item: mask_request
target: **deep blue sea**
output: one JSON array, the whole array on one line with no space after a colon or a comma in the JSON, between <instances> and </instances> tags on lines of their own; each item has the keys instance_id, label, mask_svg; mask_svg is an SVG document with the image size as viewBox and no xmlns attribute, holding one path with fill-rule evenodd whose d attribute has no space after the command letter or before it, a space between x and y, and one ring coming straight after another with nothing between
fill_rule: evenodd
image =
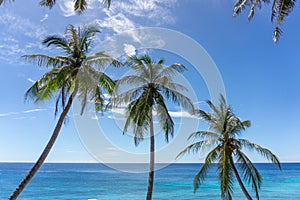
<instances>
[{"instance_id":1,"label":"deep blue sea","mask_svg":"<svg viewBox=\"0 0 300 200\"><path fill-rule=\"evenodd\" d=\"M47 200L51 199L56 200L62 199L75 200L141 200L145 199L147 188L147 173L127 173L114 170L107 167L101 164L62 164L46 163L40 170L22 193L19 199ZM193 186L192 184L194 176L201 166L201 164L173 164L155 172L155 181L154 186L153 199L162 200L220 199L220 191L215 169L212 168L205 182L197 192L193 194ZM285 200L292 199L300 199L300 163L286 163L282 165L283 169L281 172L271 164L256 164L263 178L263 183L261 189L260 196L262 200L270 200L281 199ZM33 164L27 163L0 163L0 199L7 199L10 194L14 189ZM236 182L234 190L234 199L245 199ZM252 187L248 187L250 191Z\"/></svg>"}]
</instances>

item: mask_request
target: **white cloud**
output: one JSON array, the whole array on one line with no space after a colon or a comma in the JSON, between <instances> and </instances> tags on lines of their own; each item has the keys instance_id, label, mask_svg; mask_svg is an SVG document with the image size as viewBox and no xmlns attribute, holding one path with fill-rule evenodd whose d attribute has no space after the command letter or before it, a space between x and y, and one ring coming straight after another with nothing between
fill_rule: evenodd
<instances>
[{"instance_id":1,"label":"white cloud","mask_svg":"<svg viewBox=\"0 0 300 200\"><path fill-rule=\"evenodd\" d=\"M4 12L0 14L0 23L6 31L6 32L17 33L21 33L25 36L32 38L39 39L47 33L47 31L42 27L33 23L28 19L17 15L15 15L8 11L4 11Z\"/></svg>"},{"instance_id":2,"label":"white cloud","mask_svg":"<svg viewBox=\"0 0 300 200\"><path fill-rule=\"evenodd\" d=\"M36 83L35 82L33 79L29 78L26 79L26 80L32 83Z\"/></svg>"},{"instance_id":3,"label":"white cloud","mask_svg":"<svg viewBox=\"0 0 300 200\"><path fill-rule=\"evenodd\" d=\"M89 13L94 13L89 15L90 19L94 19L95 15L99 18L99 13L104 14L104 18L95 20L98 25L105 29L113 30L116 33L120 33L128 30L137 28L142 26L146 26L149 21L149 26L174 23L175 22L175 18L170 9L176 5L177 0L124 0L114 0L111 5L109 9L102 5L102 0L89 0L88 3L89 7L87 8L90 9ZM74 15L73 0L67 0L62 2L61 10L65 16L70 16Z\"/></svg>"},{"instance_id":4,"label":"white cloud","mask_svg":"<svg viewBox=\"0 0 300 200\"><path fill-rule=\"evenodd\" d=\"M4 113L0 113L0 117L5 117L15 115L25 114L44 111L47 109L30 109L32 110L28 110L17 112L12 112ZM19 117L17 118L13 118L16 119L20 119L23 117Z\"/></svg>"},{"instance_id":5,"label":"white cloud","mask_svg":"<svg viewBox=\"0 0 300 200\"><path fill-rule=\"evenodd\" d=\"M180 118L196 118L194 116L187 112L183 111L179 112L181 111L176 112L174 111L169 111L169 113L171 117Z\"/></svg>"},{"instance_id":6,"label":"white cloud","mask_svg":"<svg viewBox=\"0 0 300 200\"><path fill-rule=\"evenodd\" d=\"M188 112L184 111L169 111L170 116L176 118L196 118L196 117L192 115ZM114 119L122 119L121 115L122 116L125 116L126 109L124 108L114 108L110 111L112 112L112 116L110 116L107 118ZM157 115L157 113L155 112L152 114Z\"/></svg>"},{"instance_id":7,"label":"white cloud","mask_svg":"<svg viewBox=\"0 0 300 200\"><path fill-rule=\"evenodd\" d=\"M18 112L9 112L7 113L0 113L0 117L4 117L12 115L19 114Z\"/></svg>"},{"instance_id":8,"label":"white cloud","mask_svg":"<svg viewBox=\"0 0 300 200\"><path fill-rule=\"evenodd\" d=\"M104 28L108 28L113 30L114 32L119 33L123 32L127 30L136 28L137 26L133 21L128 18L122 13L112 14L108 13L107 17L102 20L96 20L96 22L100 27Z\"/></svg>"},{"instance_id":9,"label":"white cloud","mask_svg":"<svg viewBox=\"0 0 300 200\"><path fill-rule=\"evenodd\" d=\"M132 45L130 44L125 44L127 43L123 44L124 48L124 52L129 56L135 55L136 48Z\"/></svg>"},{"instance_id":10,"label":"white cloud","mask_svg":"<svg viewBox=\"0 0 300 200\"><path fill-rule=\"evenodd\" d=\"M0 56L0 60L3 60L9 63L14 63L20 59L22 55L27 54L31 50L33 46L38 47L37 43L47 32L45 28L32 22L27 18L22 17L7 10L3 10L0 14L0 24L1 28L6 31L1 32L0 43L0 49L1 47ZM29 42L33 40L35 42Z\"/></svg>"},{"instance_id":11,"label":"white cloud","mask_svg":"<svg viewBox=\"0 0 300 200\"><path fill-rule=\"evenodd\" d=\"M127 1L115 1L112 5L112 10L116 12L121 12L127 15L130 15L135 17L139 17L146 18L152 20L156 20L157 24L166 23L174 23L175 21L174 17L170 11L170 7L171 9L175 4L176 6L176 0L146 0L148 1L142 0L129 0Z\"/></svg>"},{"instance_id":12,"label":"white cloud","mask_svg":"<svg viewBox=\"0 0 300 200\"><path fill-rule=\"evenodd\" d=\"M45 16L39 21L43 22L48 19L49 15L47 14L43 15Z\"/></svg>"},{"instance_id":13,"label":"white cloud","mask_svg":"<svg viewBox=\"0 0 300 200\"><path fill-rule=\"evenodd\" d=\"M65 17L68 17L76 15L76 12L74 10L74 1L72 0L63 0L65 1L60 1L58 2L59 8L60 8L62 12Z\"/></svg>"},{"instance_id":14,"label":"white cloud","mask_svg":"<svg viewBox=\"0 0 300 200\"><path fill-rule=\"evenodd\" d=\"M23 113L27 113L38 112L44 111L47 109L33 109L29 110L23 111Z\"/></svg>"}]
</instances>

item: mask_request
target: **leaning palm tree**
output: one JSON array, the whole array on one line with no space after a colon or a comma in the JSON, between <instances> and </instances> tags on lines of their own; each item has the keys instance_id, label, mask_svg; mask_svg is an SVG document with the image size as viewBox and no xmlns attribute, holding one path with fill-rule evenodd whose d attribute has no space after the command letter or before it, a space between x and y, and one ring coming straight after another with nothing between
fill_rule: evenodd
<instances>
[{"instance_id":1,"label":"leaning palm tree","mask_svg":"<svg viewBox=\"0 0 300 200\"><path fill-rule=\"evenodd\" d=\"M292 11L295 5L296 1L297 0L273 0L271 11L271 22L275 24L275 28L273 32L273 39L275 43L277 42L282 32L280 28L283 22L288 16ZM237 0L234 6L234 12L233 16L235 17L243 11L246 7L250 7L250 11L248 17L249 22L252 18L253 18L256 7L261 8L261 7L263 3L267 4L270 3L270 0Z\"/></svg>"},{"instance_id":2,"label":"leaning palm tree","mask_svg":"<svg viewBox=\"0 0 300 200\"><path fill-rule=\"evenodd\" d=\"M197 110L194 112L209 123L209 131L198 131L193 133L188 137L195 139L200 138L201 140L194 143L185 148L182 152L179 153L178 157L188 152L192 152L196 153L211 149L210 151L206 156L205 161L199 172L196 175L194 179L194 193L204 181L206 177L208 170L212 167L213 163L217 163L217 169L220 182L222 199L232 199L234 178L235 176L244 194L248 200L252 199L245 186L240 176L240 172L245 180L249 184L250 182L258 200L259 198L259 191L262 180L261 176L257 169L251 161L243 151L245 149L255 151L272 162L281 170L281 166L279 160L271 151L261 146L246 139L239 138L240 134L248 127L250 127L250 120L241 121L232 111L231 107L226 105L226 102L223 96L221 96L220 105L216 107L209 99L207 103L212 110L211 114L201 110Z\"/></svg>"},{"instance_id":3,"label":"leaning palm tree","mask_svg":"<svg viewBox=\"0 0 300 200\"><path fill-rule=\"evenodd\" d=\"M86 0L75 0L74 9L75 12L79 14L80 14L85 11L88 7L88 1ZM40 3L41 6L45 6L50 8L50 9L55 5L56 1L57 0L41 0ZM103 3L109 8L111 4L111 0L103 0Z\"/></svg>"},{"instance_id":4,"label":"leaning palm tree","mask_svg":"<svg viewBox=\"0 0 300 200\"><path fill-rule=\"evenodd\" d=\"M133 129L135 146L144 139L145 135L150 135L150 166L148 180L147 200L151 200L152 196L154 177L155 149L155 143L153 115L154 111L164 132L166 141L168 142L170 136L173 136L174 132L174 124L167 107L166 100L170 98L174 103L179 104L184 108L191 111L193 109L193 105L189 98L180 92L187 89L185 87L173 81L173 76L177 73L183 73L186 69L182 64L173 64L164 68L164 60L160 59L157 63L151 59L149 55L144 55L139 57L135 56L129 57L126 63L127 66L130 66L134 73L133 75L129 75L122 78L117 82L117 90L121 90L119 86L128 89L127 85L129 85L129 90L123 91L116 94L117 95L111 99L114 105L120 105L128 104L126 111L126 118L123 134L127 132L129 127Z\"/></svg>"},{"instance_id":5,"label":"leaning palm tree","mask_svg":"<svg viewBox=\"0 0 300 200\"><path fill-rule=\"evenodd\" d=\"M51 99L56 96L56 105L55 114L57 114L61 105L62 111L49 141L39 158L32 168L12 194L9 198L11 200L16 199L29 182L37 172L45 160L50 151L53 146L74 99L77 94L81 97L82 103L82 112L88 100L93 101L97 110L101 110L104 104L104 97L102 93L105 90L110 93L114 90L114 82L104 73L99 70L96 70L96 67L102 67L107 64L112 63L117 66L118 62L104 53L99 53L87 56L95 34L100 31L95 27L90 26L86 27L79 27L77 31L72 25L68 25L64 36L54 35L46 37L42 43L47 46L54 46L63 50L64 55L55 57L47 55L37 54L24 56L26 59L36 61L38 66L51 67L50 71L46 73L29 88L25 95L26 98L32 99L36 102L40 102Z\"/></svg>"}]
</instances>

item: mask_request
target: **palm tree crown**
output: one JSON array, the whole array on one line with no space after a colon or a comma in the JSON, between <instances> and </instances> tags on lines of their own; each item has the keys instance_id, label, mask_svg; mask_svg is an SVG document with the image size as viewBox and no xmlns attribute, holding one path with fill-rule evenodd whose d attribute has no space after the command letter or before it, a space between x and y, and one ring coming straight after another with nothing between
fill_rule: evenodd
<instances>
[{"instance_id":1,"label":"palm tree crown","mask_svg":"<svg viewBox=\"0 0 300 200\"><path fill-rule=\"evenodd\" d=\"M206 156L205 161L199 172L197 174L194 179L194 192L198 189L200 184L204 182L207 172L214 162L218 165L217 169L221 188L221 195L222 199L232 199L233 187L233 177L235 176L247 199L252 199L245 188L237 170L236 165L240 170L246 183L251 183L256 195L257 199L259 199L259 191L262 179L258 171L251 161L243 151L245 149L255 151L272 162L281 169L279 159L269 150L257 144L245 139L239 138L240 134L248 127L250 127L250 120L241 121L232 111L231 107L226 105L226 102L223 96L221 96L220 105L216 107L209 99L207 103L212 110L211 114L201 110L196 110L195 113L209 123L209 131L198 131L191 134L189 138L197 139L198 138L202 140L195 142L184 149L178 156L180 156L188 152L192 152L196 153L202 150L209 149L211 150ZM234 161L235 158L236 164Z\"/></svg>"},{"instance_id":2,"label":"palm tree crown","mask_svg":"<svg viewBox=\"0 0 300 200\"><path fill-rule=\"evenodd\" d=\"M274 42L277 42L282 32L280 28L282 24L285 19L292 11L295 5L296 0L273 0L272 6L271 21L275 24L275 28L273 32L273 38ZM237 0L234 6L234 13L233 15L234 17L241 13L246 7L250 7L250 11L248 17L249 22L253 17L255 12L255 8L259 7L260 9L263 3L267 4L270 3L270 0Z\"/></svg>"},{"instance_id":3,"label":"palm tree crown","mask_svg":"<svg viewBox=\"0 0 300 200\"><path fill-rule=\"evenodd\" d=\"M156 111L159 118L159 122L165 133L166 142L169 140L169 136L173 136L174 130L173 128L174 124L170 115L169 115L167 107L165 103L166 99L169 99L176 104L181 105L186 109L190 111L194 108L193 107L191 100L178 91L183 91L187 90L183 85L173 82L172 76L176 73L181 73L187 70L182 64L173 64L167 67L164 67L164 59L161 59L157 62L153 61L149 55L144 55L140 57L134 56L129 57L125 65L129 66L134 70L134 75L127 76L122 78L117 81L116 89L120 88L121 85L129 84L132 89L117 95L115 99L113 100L115 105L129 103L127 110L127 118L123 132L126 133L129 126L133 126L133 131L135 134L134 140L136 145L137 143L144 138L144 134L148 134L148 130L150 122L149 115L152 111Z\"/></svg>"},{"instance_id":4,"label":"palm tree crown","mask_svg":"<svg viewBox=\"0 0 300 200\"><path fill-rule=\"evenodd\" d=\"M153 111L155 111L159 120L159 123L165 134L165 138L168 143L169 137L174 135L174 123L169 113L165 100L170 99L175 103L182 105L186 109L190 111L193 110L193 104L188 98L179 91L186 90L185 87L173 81L173 76L177 73L185 72L186 68L180 64L173 64L167 67L163 66L164 61L162 58L157 62L153 61L150 56L146 55L140 57L134 56L129 57L126 65L130 66L135 74L126 76L117 81L117 88L120 86L129 85L130 89L124 92L117 93L117 96L113 98L113 103L116 105L121 105L129 103L126 112L127 119L124 128L123 133L127 132L129 126L133 127L134 141L136 145L142 140L143 140L145 135L150 135L150 166L148 180L147 200L151 200L154 180L155 142L153 122Z\"/></svg>"},{"instance_id":5,"label":"palm tree crown","mask_svg":"<svg viewBox=\"0 0 300 200\"><path fill-rule=\"evenodd\" d=\"M100 69L105 65L110 63L116 66L120 65L120 63L114 59L102 52L97 53L89 56L88 55L95 33L101 32L97 28L92 26L86 27L79 27L77 31L72 25L68 25L64 36L54 35L46 37L42 43L47 46L54 46L63 50L66 56L57 56L55 57L47 55L37 54L28 55L24 56L26 59L36 61L39 66L51 67L52 69L41 77L41 78L32 85L26 93L25 97L32 99L36 102L52 99L56 93L56 112L57 114L59 102L63 109L65 106L66 98L74 91L76 83L80 92L80 96L82 100L83 110L90 94L90 101L94 101L97 111L102 111L104 99L100 88L104 88L107 92L112 93L114 89L114 82L104 73L96 70L96 68Z\"/></svg>"}]
</instances>

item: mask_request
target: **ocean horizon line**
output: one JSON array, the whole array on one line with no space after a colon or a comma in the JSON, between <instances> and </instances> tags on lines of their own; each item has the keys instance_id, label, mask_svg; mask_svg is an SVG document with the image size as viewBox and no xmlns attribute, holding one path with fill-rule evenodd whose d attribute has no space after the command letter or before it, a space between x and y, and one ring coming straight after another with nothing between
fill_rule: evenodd
<instances>
[{"instance_id":1,"label":"ocean horizon line","mask_svg":"<svg viewBox=\"0 0 300 200\"><path fill-rule=\"evenodd\" d=\"M113 163L95 162L73 162L62 161L64 162L57 161L53 162L49 161L51 162L44 162L44 164L105 164L103 165L108 164L150 164L146 162L142 163L134 163L136 162L128 163L123 162L117 163ZM10 163L15 164L33 164L36 162L28 161L0 161L0 164ZM164 165L169 164L169 165L176 164L204 164L204 162L176 162L172 163L154 163L156 164L160 164ZM300 161L283 161L285 162L281 162L281 164L300 164ZM274 163L268 162L252 162L255 164L272 164Z\"/></svg>"}]
</instances>

